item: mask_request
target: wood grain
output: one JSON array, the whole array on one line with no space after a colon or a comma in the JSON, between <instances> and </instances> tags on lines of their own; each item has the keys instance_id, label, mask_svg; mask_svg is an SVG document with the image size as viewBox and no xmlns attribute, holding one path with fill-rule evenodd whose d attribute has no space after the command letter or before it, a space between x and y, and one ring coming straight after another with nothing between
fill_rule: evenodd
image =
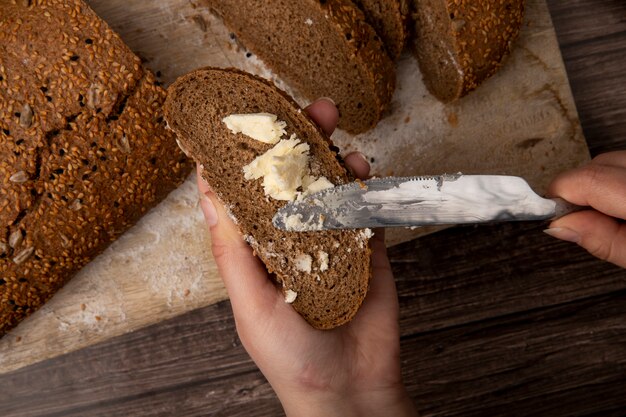
<instances>
[{"instance_id":1,"label":"wood grain","mask_svg":"<svg viewBox=\"0 0 626 417\"><path fill-rule=\"evenodd\" d=\"M566 416L609 417L626 416L626 271L595 259L576 246L553 240L541 233L542 224L509 224L495 226L454 228L395 247L389 251L401 300L402 355L404 379L423 416ZM3 416L258 416L281 415L281 408L273 392L240 345L228 302L222 302L60 357L0 376L0 408ZM593 152L626 149L626 21L626 4L620 0L549 0L583 127Z\"/></svg>"},{"instance_id":2,"label":"wood grain","mask_svg":"<svg viewBox=\"0 0 626 417\"><path fill-rule=\"evenodd\" d=\"M488 318L511 314L626 289L626 272L615 266L600 262L582 249L554 239L541 232L547 225L539 223L534 225L512 224L498 226L460 227L441 232L436 236L425 237L390 249L390 255L398 285L403 318L401 327L404 335L466 324Z\"/></svg>"},{"instance_id":3,"label":"wood grain","mask_svg":"<svg viewBox=\"0 0 626 417\"><path fill-rule=\"evenodd\" d=\"M592 155L618 149L624 149L626 126L626 86L624 75L626 44L624 40L626 29L626 2L619 0L589 1L585 0L553 1L548 2L578 110L580 120Z\"/></svg>"},{"instance_id":4,"label":"wood grain","mask_svg":"<svg viewBox=\"0 0 626 417\"><path fill-rule=\"evenodd\" d=\"M523 314L503 317L478 323L430 333L405 337L403 341L404 367L411 391L424 416L567 416L626 410L625 382L626 378L626 292L621 291Z\"/></svg>"}]
</instances>

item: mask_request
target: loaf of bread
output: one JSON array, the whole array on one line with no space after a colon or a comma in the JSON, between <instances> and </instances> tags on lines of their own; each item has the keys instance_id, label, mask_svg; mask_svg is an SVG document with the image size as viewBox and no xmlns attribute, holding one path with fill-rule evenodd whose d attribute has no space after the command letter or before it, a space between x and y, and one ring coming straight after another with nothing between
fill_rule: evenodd
<instances>
[{"instance_id":1,"label":"loaf of bread","mask_svg":"<svg viewBox=\"0 0 626 417\"><path fill-rule=\"evenodd\" d=\"M375 126L389 105L395 86L395 71L394 66L377 34L365 20L363 13L349 0L278 0L270 2L239 0L203 0L222 19L244 46L259 56L267 65L301 94L310 100L325 96L334 100L340 112L339 127L353 133L363 132Z\"/></svg>"},{"instance_id":2,"label":"loaf of bread","mask_svg":"<svg viewBox=\"0 0 626 417\"><path fill-rule=\"evenodd\" d=\"M280 231L273 226L272 219L277 210L286 204L288 197L267 194L268 181L251 176L252 162L283 142L276 144L262 142L243 133L236 133L227 122L232 115L253 115L262 118L273 117L283 130L282 137L302 141L296 148L307 147L309 152L307 166L312 177L319 179L323 177L335 185L349 182L348 175L329 139L287 95L265 80L240 71L208 68L195 71L180 78L169 87L165 108L165 116L170 128L176 132L180 145L187 154L203 166L202 175L230 213L245 239L280 284L286 299L312 326L322 329L333 328L352 319L366 295L370 276L370 251L368 247L369 230L309 232L301 233ZM287 155L272 159L272 163L292 164ZM285 181L290 182L297 176L291 171ZM280 188L278 193L286 193L288 188ZM269 170L276 170L275 164Z\"/></svg>"},{"instance_id":3,"label":"loaf of bread","mask_svg":"<svg viewBox=\"0 0 626 417\"><path fill-rule=\"evenodd\" d=\"M407 36L408 0L354 0L355 2L365 14L366 20L375 30L385 45L387 51L392 60L396 60L400 55L405 45Z\"/></svg>"},{"instance_id":4,"label":"loaf of bread","mask_svg":"<svg viewBox=\"0 0 626 417\"><path fill-rule=\"evenodd\" d=\"M519 33L522 22L524 7L524 0L486 0L482 1L460 0L412 0L412 12L414 23L414 31L413 48L427 87L432 94L444 102L448 102L458 99L476 88L485 80L497 71Z\"/></svg>"},{"instance_id":5,"label":"loaf of bread","mask_svg":"<svg viewBox=\"0 0 626 417\"><path fill-rule=\"evenodd\" d=\"M162 113L165 91L115 33L80 0L0 1L0 336L50 298L71 276L92 259L185 178L192 167L178 148L172 133L166 131Z\"/></svg>"}]
</instances>

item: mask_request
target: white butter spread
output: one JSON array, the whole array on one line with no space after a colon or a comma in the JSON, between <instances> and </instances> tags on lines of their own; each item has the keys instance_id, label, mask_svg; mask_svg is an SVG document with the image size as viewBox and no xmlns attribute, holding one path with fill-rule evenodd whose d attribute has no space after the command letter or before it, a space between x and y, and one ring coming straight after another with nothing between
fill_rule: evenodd
<instances>
[{"instance_id":1,"label":"white butter spread","mask_svg":"<svg viewBox=\"0 0 626 417\"><path fill-rule=\"evenodd\" d=\"M365 228L360 231L357 240L358 243L360 248L362 248L365 246L365 242L366 242L374 236L374 232L370 229L369 228Z\"/></svg>"},{"instance_id":2,"label":"white butter spread","mask_svg":"<svg viewBox=\"0 0 626 417\"><path fill-rule=\"evenodd\" d=\"M287 230L300 231L308 230L309 231L316 231L323 230L323 221L324 219L320 216L316 217L312 217L306 221L304 221L302 214L294 214L285 217L285 223ZM337 244L336 248L340 246Z\"/></svg>"},{"instance_id":3,"label":"white butter spread","mask_svg":"<svg viewBox=\"0 0 626 417\"><path fill-rule=\"evenodd\" d=\"M308 173L308 158L309 144L301 143L293 134L291 139L285 139L281 140L272 148L262 155L258 156L249 164L243 167L244 175L244 179L249 180L263 178L262 184L264 188L265 194L277 200L295 200L299 192L303 185L303 179Z\"/></svg>"},{"instance_id":4,"label":"white butter spread","mask_svg":"<svg viewBox=\"0 0 626 417\"><path fill-rule=\"evenodd\" d=\"M310 273L312 269L312 258L310 255L306 254L301 254L296 257L294 261L296 269L303 272Z\"/></svg>"},{"instance_id":5,"label":"white butter spread","mask_svg":"<svg viewBox=\"0 0 626 417\"><path fill-rule=\"evenodd\" d=\"M330 188L334 186L327 178L323 176L316 179L311 176L306 176L303 180L303 191L298 197L299 200L311 194Z\"/></svg>"},{"instance_id":6,"label":"white butter spread","mask_svg":"<svg viewBox=\"0 0 626 417\"><path fill-rule=\"evenodd\" d=\"M263 179L262 183L266 196L279 200L290 201L303 198L308 195L334 186L326 177L316 178L310 174L309 161L309 144L301 143L294 133L289 139L280 139L285 132L286 122L277 121L277 116L265 113L243 115L235 114L226 117L222 120L233 133L241 132L265 143L276 144L272 148L243 167L244 177L247 180Z\"/></svg>"},{"instance_id":7,"label":"white butter spread","mask_svg":"<svg viewBox=\"0 0 626 417\"><path fill-rule=\"evenodd\" d=\"M286 289L288 290L285 293L285 302L290 304L294 302L297 297L297 292L294 291L290 289Z\"/></svg>"},{"instance_id":8,"label":"white butter spread","mask_svg":"<svg viewBox=\"0 0 626 417\"><path fill-rule=\"evenodd\" d=\"M302 214L292 214L294 215L287 216L285 220L285 224L289 231L290 230L300 230L297 228L305 226L304 225L303 218Z\"/></svg>"},{"instance_id":9,"label":"white butter spread","mask_svg":"<svg viewBox=\"0 0 626 417\"><path fill-rule=\"evenodd\" d=\"M254 113L252 114L233 114L223 118L222 120L226 125L234 134L241 133L254 139L264 143L273 144L277 143L285 132L286 122L277 120L277 116L269 113Z\"/></svg>"},{"instance_id":10,"label":"white butter spread","mask_svg":"<svg viewBox=\"0 0 626 417\"><path fill-rule=\"evenodd\" d=\"M318 259L319 265L320 263L319 270L322 272L328 270L329 266L329 254L323 251L319 251L318 254Z\"/></svg>"}]
</instances>

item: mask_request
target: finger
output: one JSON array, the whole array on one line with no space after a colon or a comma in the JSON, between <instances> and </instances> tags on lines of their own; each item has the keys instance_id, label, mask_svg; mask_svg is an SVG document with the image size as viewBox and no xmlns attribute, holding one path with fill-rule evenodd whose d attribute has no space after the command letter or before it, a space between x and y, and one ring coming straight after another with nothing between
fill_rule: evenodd
<instances>
[{"instance_id":1,"label":"finger","mask_svg":"<svg viewBox=\"0 0 626 417\"><path fill-rule=\"evenodd\" d=\"M329 136L333 133L337 125L339 118L339 112L332 99L324 97L317 100L305 108L305 110L315 123L317 123L324 132Z\"/></svg>"},{"instance_id":2,"label":"finger","mask_svg":"<svg viewBox=\"0 0 626 417\"><path fill-rule=\"evenodd\" d=\"M561 197L572 203L583 206L590 206L605 214L622 219L626 218L626 168L599 164L591 163L583 167L566 172L560 175L553 181L548 190L548 195Z\"/></svg>"},{"instance_id":3,"label":"finger","mask_svg":"<svg viewBox=\"0 0 626 417\"><path fill-rule=\"evenodd\" d=\"M358 152L353 152L345 156L344 161L346 165L353 173L357 178L361 179L365 179L369 176L370 166L366 158L362 153Z\"/></svg>"},{"instance_id":4,"label":"finger","mask_svg":"<svg viewBox=\"0 0 626 417\"><path fill-rule=\"evenodd\" d=\"M550 235L560 239L576 243L589 251L592 255L620 266L626 268L626 224L620 223L615 219L593 210L588 210L570 214L559 219L551 223L550 228L545 232Z\"/></svg>"},{"instance_id":5,"label":"finger","mask_svg":"<svg viewBox=\"0 0 626 417\"><path fill-rule=\"evenodd\" d=\"M269 278L266 269L259 259L253 255L252 249L243 239L238 229L215 194L210 191L202 194L200 203L211 232L212 252L221 277L228 292L235 315L243 317L251 314L260 315L271 312L276 302L281 301L282 297ZM198 179L199 187L205 190L204 180Z\"/></svg>"},{"instance_id":6,"label":"finger","mask_svg":"<svg viewBox=\"0 0 626 417\"><path fill-rule=\"evenodd\" d=\"M626 150L624 151L618 151L610 152L598 155L593 159L591 163L613 166L618 167L622 167L626 168Z\"/></svg>"},{"instance_id":7,"label":"finger","mask_svg":"<svg viewBox=\"0 0 626 417\"><path fill-rule=\"evenodd\" d=\"M369 291L359 313L355 318L364 317L377 317L376 322L381 323L380 317L389 317L389 322L382 324L386 326L397 325L399 311L399 307L395 282L389 261L387 256L387 252L384 241L384 229L377 229L373 237L370 241L370 246L372 250L371 262L372 274ZM367 322L365 326L370 325Z\"/></svg>"}]
</instances>

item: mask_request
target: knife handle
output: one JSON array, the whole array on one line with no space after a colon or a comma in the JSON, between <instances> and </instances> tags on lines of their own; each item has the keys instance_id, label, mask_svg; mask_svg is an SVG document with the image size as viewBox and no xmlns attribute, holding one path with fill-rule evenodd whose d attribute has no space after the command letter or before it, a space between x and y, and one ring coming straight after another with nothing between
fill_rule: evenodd
<instances>
[{"instance_id":1,"label":"knife handle","mask_svg":"<svg viewBox=\"0 0 626 417\"><path fill-rule=\"evenodd\" d=\"M586 207L576 205L569 202L563 199L559 198L550 199L556 203L555 210L555 215L549 220L555 220L560 218L568 214L586 209Z\"/></svg>"}]
</instances>

